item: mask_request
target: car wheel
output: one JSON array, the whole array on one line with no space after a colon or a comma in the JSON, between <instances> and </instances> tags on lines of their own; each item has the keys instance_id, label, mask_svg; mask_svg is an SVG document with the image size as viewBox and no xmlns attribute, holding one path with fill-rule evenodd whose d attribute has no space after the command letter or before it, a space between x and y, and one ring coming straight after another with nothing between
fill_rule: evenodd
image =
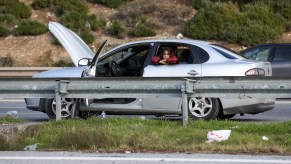
<instances>
[{"instance_id":1,"label":"car wheel","mask_svg":"<svg viewBox=\"0 0 291 164\"><path fill-rule=\"evenodd\" d=\"M226 115L217 115L219 116L216 118L221 119L223 120L224 119L229 119L235 116L237 114L228 114Z\"/></svg>"},{"instance_id":2,"label":"car wheel","mask_svg":"<svg viewBox=\"0 0 291 164\"><path fill-rule=\"evenodd\" d=\"M218 99L214 98L204 97L191 97L188 102L189 112L189 116L193 118L194 119L199 119L210 120L216 118L219 112L220 108L219 102Z\"/></svg>"},{"instance_id":3,"label":"car wheel","mask_svg":"<svg viewBox=\"0 0 291 164\"><path fill-rule=\"evenodd\" d=\"M66 99L61 99L61 117L64 118L71 118L72 116L73 111L75 111L76 114L79 108L79 104L77 100L76 102L76 99L68 98L64 98ZM45 110L47 114L50 119L55 119L56 117L56 100L54 99L46 99L45 102Z\"/></svg>"}]
</instances>

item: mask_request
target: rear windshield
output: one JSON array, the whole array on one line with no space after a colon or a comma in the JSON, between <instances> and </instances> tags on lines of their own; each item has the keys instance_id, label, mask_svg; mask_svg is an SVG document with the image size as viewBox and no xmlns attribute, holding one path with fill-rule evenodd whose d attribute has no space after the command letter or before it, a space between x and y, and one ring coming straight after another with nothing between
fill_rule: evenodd
<instances>
[{"instance_id":1,"label":"rear windshield","mask_svg":"<svg viewBox=\"0 0 291 164\"><path fill-rule=\"evenodd\" d=\"M245 58L238 53L232 50L222 46L215 44L211 44L210 46L216 50L218 52L225 57L229 59L247 59Z\"/></svg>"}]
</instances>

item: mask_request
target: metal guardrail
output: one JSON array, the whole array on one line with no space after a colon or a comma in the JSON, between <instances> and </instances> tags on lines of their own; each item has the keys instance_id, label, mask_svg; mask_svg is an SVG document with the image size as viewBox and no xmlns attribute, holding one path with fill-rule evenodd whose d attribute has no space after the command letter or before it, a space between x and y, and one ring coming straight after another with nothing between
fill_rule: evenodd
<instances>
[{"instance_id":1,"label":"metal guardrail","mask_svg":"<svg viewBox=\"0 0 291 164\"><path fill-rule=\"evenodd\" d=\"M0 77L32 77L34 74L49 70L59 68L61 67L0 67Z\"/></svg>"},{"instance_id":2,"label":"metal guardrail","mask_svg":"<svg viewBox=\"0 0 291 164\"><path fill-rule=\"evenodd\" d=\"M291 98L291 78L257 77L209 77L185 79L181 78L140 78L112 77L110 78L81 78L47 79L38 78L34 79L30 78L12 78L8 79L0 78L0 98L56 98L56 109L57 107L56 117L57 121L61 119L61 98L108 98L112 97L121 98L135 98L158 97L182 97L183 126L188 124L188 118L187 97L193 96L196 97L208 96L206 97L233 98Z\"/></svg>"}]
</instances>

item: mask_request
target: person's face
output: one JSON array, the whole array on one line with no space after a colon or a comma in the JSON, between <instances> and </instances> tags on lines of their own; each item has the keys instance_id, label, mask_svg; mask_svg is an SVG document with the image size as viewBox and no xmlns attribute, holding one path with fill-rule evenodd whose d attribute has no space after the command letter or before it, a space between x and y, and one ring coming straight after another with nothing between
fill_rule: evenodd
<instances>
[{"instance_id":1,"label":"person's face","mask_svg":"<svg viewBox=\"0 0 291 164\"><path fill-rule=\"evenodd\" d=\"M169 51L165 50L163 53L163 59L168 59L169 57Z\"/></svg>"}]
</instances>

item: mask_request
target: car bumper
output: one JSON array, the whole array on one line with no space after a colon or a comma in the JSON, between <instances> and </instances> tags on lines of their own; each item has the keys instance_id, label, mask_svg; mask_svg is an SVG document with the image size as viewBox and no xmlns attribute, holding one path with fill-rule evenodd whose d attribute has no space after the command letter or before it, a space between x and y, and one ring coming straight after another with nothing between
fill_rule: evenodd
<instances>
[{"instance_id":1,"label":"car bumper","mask_svg":"<svg viewBox=\"0 0 291 164\"><path fill-rule=\"evenodd\" d=\"M238 106L230 108L225 108L224 110L224 114L237 114L241 113L250 114L255 114L260 113L271 110L275 107L275 99L264 99L263 102L258 103L249 105Z\"/></svg>"},{"instance_id":2,"label":"car bumper","mask_svg":"<svg viewBox=\"0 0 291 164\"><path fill-rule=\"evenodd\" d=\"M44 108L42 107L44 107L42 103L44 103L44 101L42 101L38 98L25 98L24 101L25 99L26 107L27 109L35 111L39 111L44 112Z\"/></svg>"}]
</instances>

